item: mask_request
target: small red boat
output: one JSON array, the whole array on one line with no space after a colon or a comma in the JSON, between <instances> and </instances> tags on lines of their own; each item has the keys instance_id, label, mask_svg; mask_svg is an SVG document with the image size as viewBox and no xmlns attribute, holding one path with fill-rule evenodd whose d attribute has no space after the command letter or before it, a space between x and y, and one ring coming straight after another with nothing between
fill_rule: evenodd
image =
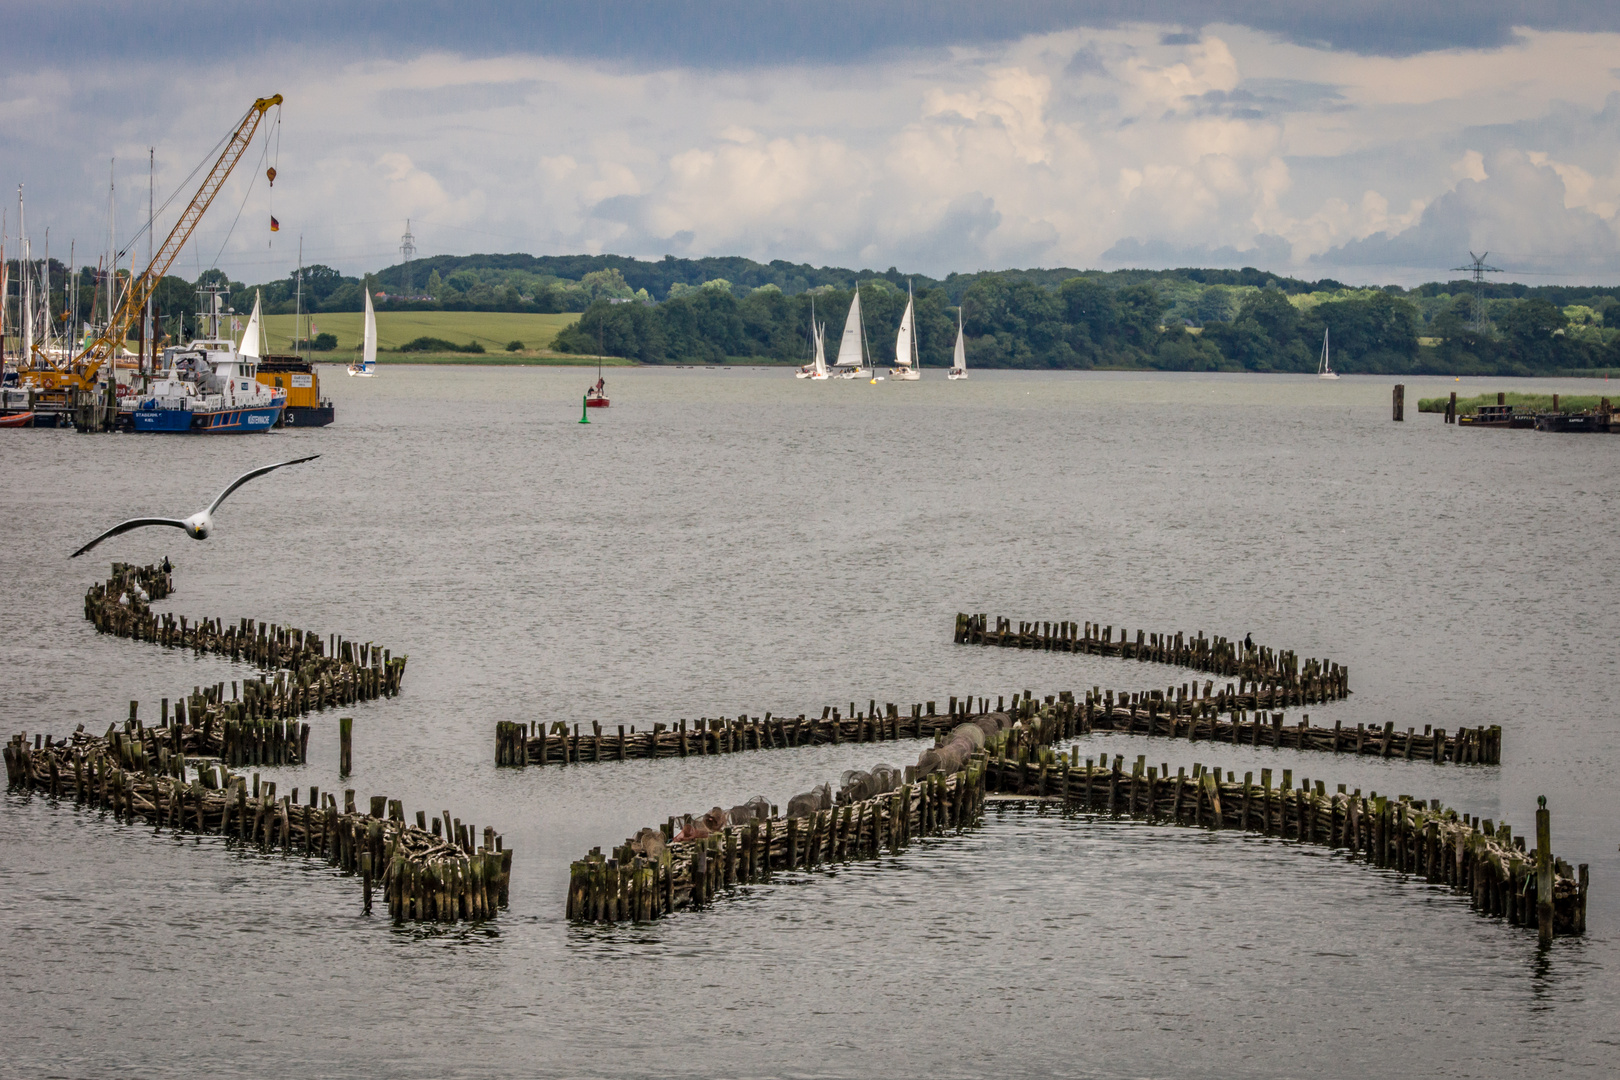
<instances>
[{"instance_id":1,"label":"small red boat","mask_svg":"<svg viewBox=\"0 0 1620 1080\"><path fill-rule=\"evenodd\" d=\"M605 382L600 373L599 368L599 377L595 385L588 389L585 396L585 407L605 408L610 406L610 401L605 392Z\"/></svg>"},{"instance_id":2,"label":"small red boat","mask_svg":"<svg viewBox=\"0 0 1620 1080\"><path fill-rule=\"evenodd\" d=\"M34 418L34 414L30 412L0 416L0 427L30 427Z\"/></svg>"}]
</instances>

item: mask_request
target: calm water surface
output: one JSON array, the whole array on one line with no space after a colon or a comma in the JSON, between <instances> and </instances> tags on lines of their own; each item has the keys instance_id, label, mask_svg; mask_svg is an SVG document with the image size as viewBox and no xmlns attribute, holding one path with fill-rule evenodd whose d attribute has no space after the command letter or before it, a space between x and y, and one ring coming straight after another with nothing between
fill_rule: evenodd
<instances>
[{"instance_id":1,"label":"calm water surface","mask_svg":"<svg viewBox=\"0 0 1620 1080\"><path fill-rule=\"evenodd\" d=\"M976 372L970 382L804 384L777 370L610 372L613 408L578 424L583 370L389 368L363 383L327 369L340 423L326 430L198 441L17 431L3 436L9 487L1 528L9 595L0 612L4 731L101 730L128 711L250 669L96 635L80 617L81 593L114 559L177 562L175 612L264 619L380 642L411 657L403 696L355 708L355 789L495 827L515 851L511 909L488 927L422 930L359 916L359 886L323 866L115 824L69 805L11 793L0 808L0 912L5 928L3 1075L26 1076L1384 1076L1612 1076L1620 1057L1620 796L1616 792L1620 438L1458 430L1427 414L1389 422L1389 379ZM952 646L957 610L1244 636L1350 665L1353 699L1314 710L1313 723L1503 724L1503 766L1456 768L1096 735L1081 752L1279 771L1429 798L1529 830L1537 794L1548 796L1559 855L1592 865L1591 933L1539 954L1532 934L1478 917L1450 893L1278 839L996 811L972 834L923 842L896 857L777 881L648 927L576 928L561 919L569 860L677 812L796 792L852 766L913 761L918 745L844 746L682 761L498 771L491 765L497 719L635 723L859 702L1180 684L1188 672L1138 663ZM65 553L125 515L192 512L246 467L314 451L322 459L239 490L206 544L151 529L116 539L75 563ZM338 790L336 714L312 717L311 765L266 772L282 786ZM1408 380L1408 396L1498 389L1498 381Z\"/></svg>"}]
</instances>

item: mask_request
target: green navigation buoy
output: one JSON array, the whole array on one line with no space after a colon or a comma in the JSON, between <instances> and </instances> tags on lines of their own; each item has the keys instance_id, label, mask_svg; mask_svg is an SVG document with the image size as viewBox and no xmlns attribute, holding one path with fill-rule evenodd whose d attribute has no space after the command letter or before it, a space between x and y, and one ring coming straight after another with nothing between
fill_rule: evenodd
<instances>
[{"instance_id":1,"label":"green navigation buoy","mask_svg":"<svg viewBox=\"0 0 1620 1080\"><path fill-rule=\"evenodd\" d=\"M579 423L584 424L589 424L587 398L587 396L582 396L582 415Z\"/></svg>"}]
</instances>

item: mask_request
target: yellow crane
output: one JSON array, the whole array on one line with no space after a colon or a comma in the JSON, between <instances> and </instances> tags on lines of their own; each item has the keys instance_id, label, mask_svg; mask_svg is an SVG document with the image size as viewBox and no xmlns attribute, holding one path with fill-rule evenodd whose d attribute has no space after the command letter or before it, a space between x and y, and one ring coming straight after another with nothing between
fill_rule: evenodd
<instances>
[{"instance_id":1,"label":"yellow crane","mask_svg":"<svg viewBox=\"0 0 1620 1080\"><path fill-rule=\"evenodd\" d=\"M37 381L41 390L93 391L101 367L113 358L114 352L195 229L198 222L250 144L266 111L284 102L281 94L255 100L237 125L221 153L146 270L130 282L102 334L71 359L63 369L48 365L33 367L23 375Z\"/></svg>"}]
</instances>

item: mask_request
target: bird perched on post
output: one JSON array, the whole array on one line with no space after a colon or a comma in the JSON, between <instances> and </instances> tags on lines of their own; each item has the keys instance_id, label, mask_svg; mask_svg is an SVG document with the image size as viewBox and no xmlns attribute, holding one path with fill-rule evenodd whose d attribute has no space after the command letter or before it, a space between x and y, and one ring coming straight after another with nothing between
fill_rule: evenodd
<instances>
[{"instance_id":1,"label":"bird perched on post","mask_svg":"<svg viewBox=\"0 0 1620 1080\"><path fill-rule=\"evenodd\" d=\"M241 475L220 493L208 507L184 519L161 518L151 517L130 519L109 529L73 553L69 558L75 558L91 550L104 540L141 527L158 525L180 528L194 539L205 540L214 530L213 514L230 494L249 480L283 467L313 460L321 455L312 455L258 468Z\"/></svg>"}]
</instances>

